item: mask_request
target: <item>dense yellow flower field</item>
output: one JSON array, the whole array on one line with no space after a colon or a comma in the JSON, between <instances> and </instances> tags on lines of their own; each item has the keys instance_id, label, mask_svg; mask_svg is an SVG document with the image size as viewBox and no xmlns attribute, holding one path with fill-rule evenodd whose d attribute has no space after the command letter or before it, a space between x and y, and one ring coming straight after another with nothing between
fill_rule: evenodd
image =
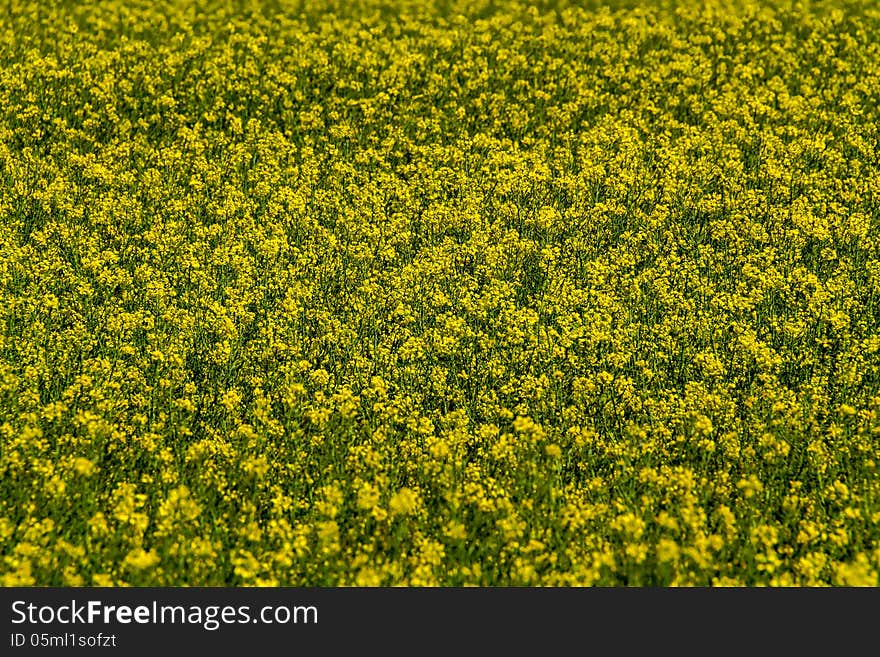
<instances>
[{"instance_id":1,"label":"dense yellow flower field","mask_svg":"<svg viewBox=\"0 0 880 657\"><path fill-rule=\"evenodd\" d=\"M105 0L89 3L0 0L0 582L6 585L878 585L880 547L880 12L873 1L514 2L509 0Z\"/></svg>"}]
</instances>

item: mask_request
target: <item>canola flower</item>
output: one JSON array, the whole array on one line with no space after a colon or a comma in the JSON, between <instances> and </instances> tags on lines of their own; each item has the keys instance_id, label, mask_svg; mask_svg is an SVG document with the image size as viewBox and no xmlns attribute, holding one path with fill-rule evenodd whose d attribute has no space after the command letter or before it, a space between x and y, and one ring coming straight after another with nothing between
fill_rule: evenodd
<instances>
[{"instance_id":1,"label":"canola flower","mask_svg":"<svg viewBox=\"0 0 880 657\"><path fill-rule=\"evenodd\" d=\"M633 2L473 0L99 0L91 3L1 0L0 21L0 580L3 585L860 585L877 586L880 565L880 12L871 0Z\"/></svg>"}]
</instances>

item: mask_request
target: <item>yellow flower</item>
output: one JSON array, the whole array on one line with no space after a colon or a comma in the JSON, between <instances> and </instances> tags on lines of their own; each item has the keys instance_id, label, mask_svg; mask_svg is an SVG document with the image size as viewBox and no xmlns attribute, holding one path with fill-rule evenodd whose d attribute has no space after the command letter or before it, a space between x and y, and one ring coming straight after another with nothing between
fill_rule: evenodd
<instances>
[{"instance_id":1,"label":"yellow flower","mask_svg":"<svg viewBox=\"0 0 880 657\"><path fill-rule=\"evenodd\" d=\"M407 515L415 511L418 505L418 497L415 491L407 487L403 487L396 492L390 499L388 505L389 510L392 516Z\"/></svg>"},{"instance_id":2,"label":"yellow flower","mask_svg":"<svg viewBox=\"0 0 880 657\"><path fill-rule=\"evenodd\" d=\"M160 559L158 555L153 551L146 551L142 548L136 548L127 554L123 562L126 567L137 571L147 569L152 567L159 563Z\"/></svg>"},{"instance_id":3,"label":"yellow flower","mask_svg":"<svg viewBox=\"0 0 880 657\"><path fill-rule=\"evenodd\" d=\"M95 465L91 460L81 457L77 457L74 461L74 468L77 473L83 476L88 477L94 473L95 469Z\"/></svg>"}]
</instances>

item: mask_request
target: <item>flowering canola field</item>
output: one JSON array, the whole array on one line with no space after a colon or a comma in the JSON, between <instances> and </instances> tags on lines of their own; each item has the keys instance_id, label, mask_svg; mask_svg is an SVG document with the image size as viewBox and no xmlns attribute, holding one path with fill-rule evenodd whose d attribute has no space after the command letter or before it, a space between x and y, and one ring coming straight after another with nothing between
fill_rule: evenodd
<instances>
[{"instance_id":1,"label":"flowering canola field","mask_svg":"<svg viewBox=\"0 0 880 657\"><path fill-rule=\"evenodd\" d=\"M872 1L514 2L510 0L101 0L89 3L1 0L0 10L0 583L7 585L877 585L880 555L880 14Z\"/></svg>"}]
</instances>

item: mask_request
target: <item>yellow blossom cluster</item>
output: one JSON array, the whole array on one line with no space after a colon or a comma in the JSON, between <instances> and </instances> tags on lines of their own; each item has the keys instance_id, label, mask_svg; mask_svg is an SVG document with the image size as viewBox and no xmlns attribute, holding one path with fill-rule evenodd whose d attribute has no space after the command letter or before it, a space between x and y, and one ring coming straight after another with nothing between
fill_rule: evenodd
<instances>
[{"instance_id":1,"label":"yellow blossom cluster","mask_svg":"<svg viewBox=\"0 0 880 657\"><path fill-rule=\"evenodd\" d=\"M517 1L513 0L0 0L0 585L528 585L878 585L880 541L880 13L872 0Z\"/></svg>"}]
</instances>

